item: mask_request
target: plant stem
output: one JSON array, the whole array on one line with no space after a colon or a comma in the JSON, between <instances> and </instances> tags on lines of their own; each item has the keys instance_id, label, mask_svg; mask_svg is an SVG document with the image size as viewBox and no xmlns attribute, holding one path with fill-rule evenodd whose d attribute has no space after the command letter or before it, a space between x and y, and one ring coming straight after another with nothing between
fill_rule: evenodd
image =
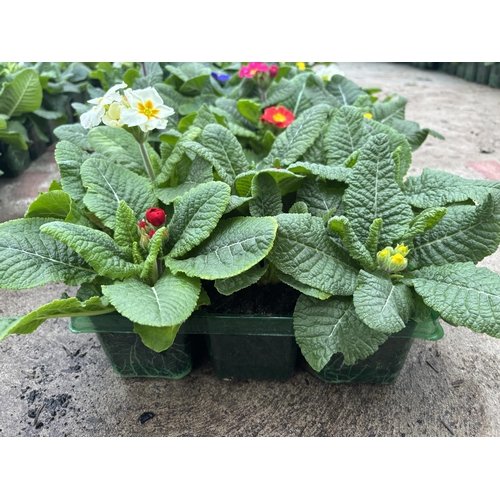
<instances>
[{"instance_id":1,"label":"plant stem","mask_svg":"<svg viewBox=\"0 0 500 500\"><path fill-rule=\"evenodd\" d=\"M145 166L147 172L149 176L154 183L155 180L155 174L150 160L145 147L144 143L138 142L140 150Z\"/></svg>"}]
</instances>

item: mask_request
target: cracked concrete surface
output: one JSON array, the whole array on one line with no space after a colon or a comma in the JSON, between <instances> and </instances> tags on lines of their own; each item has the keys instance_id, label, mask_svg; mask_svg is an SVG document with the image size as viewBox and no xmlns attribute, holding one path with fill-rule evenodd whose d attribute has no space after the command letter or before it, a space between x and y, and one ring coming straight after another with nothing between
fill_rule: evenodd
<instances>
[{"instance_id":1,"label":"cracked concrete surface","mask_svg":"<svg viewBox=\"0 0 500 500\"><path fill-rule=\"evenodd\" d=\"M74 334L68 331L68 319L47 320L33 335L11 335L0 344L0 436L382 436L500 436L500 340L444 324L445 338L434 342L415 340L398 380L392 386L374 386L358 384L328 385L305 371L297 371L287 382L225 381L216 379L207 360L203 360L189 375L180 380L119 378L113 371L94 334ZM410 175L417 174L425 167L442 169L469 178L484 179L484 174L470 167L469 162L500 161L500 90L472 83L449 75L421 70L400 64L378 63L339 63L346 76L362 86L382 88L381 96L397 93L408 98L406 118L442 133L446 142L430 137L414 155ZM50 149L18 179L0 179L0 221L21 217L38 190L44 191L58 174ZM37 289L18 291L0 290L0 313L4 316L24 314L72 289L62 284L51 284ZM496 253L480 263L500 273L500 252Z\"/></svg>"}]
</instances>

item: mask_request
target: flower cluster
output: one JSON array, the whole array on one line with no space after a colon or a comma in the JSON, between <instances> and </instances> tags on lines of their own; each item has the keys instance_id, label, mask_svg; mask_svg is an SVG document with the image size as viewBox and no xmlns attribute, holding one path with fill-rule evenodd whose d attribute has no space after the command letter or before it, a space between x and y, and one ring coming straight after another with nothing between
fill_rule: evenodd
<instances>
[{"instance_id":1,"label":"flower cluster","mask_svg":"<svg viewBox=\"0 0 500 500\"><path fill-rule=\"evenodd\" d=\"M145 218L147 220L141 220L138 224L138 230L140 237L140 244L142 248L147 249L149 245L150 240L158 229L165 224L166 220L166 215L164 211L160 208L152 207L146 211Z\"/></svg>"},{"instance_id":2,"label":"flower cluster","mask_svg":"<svg viewBox=\"0 0 500 500\"><path fill-rule=\"evenodd\" d=\"M377 253L377 263L381 270L390 274L400 272L407 268L408 263L406 256L409 251L408 247L403 244L399 244L394 250L391 246L385 248Z\"/></svg>"},{"instance_id":3,"label":"flower cluster","mask_svg":"<svg viewBox=\"0 0 500 500\"><path fill-rule=\"evenodd\" d=\"M153 87L135 90L129 89L125 83L121 83L110 88L103 97L89 100L88 102L94 105L92 109L81 115L80 119L82 127L89 129L98 125L102 122L106 125L116 128L127 127L139 127L141 131L147 133L155 129L165 129L167 125L166 118L174 113L173 109L163 104L163 100ZM118 91L125 89L122 94Z\"/></svg>"},{"instance_id":4,"label":"flower cluster","mask_svg":"<svg viewBox=\"0 0 500 500\"><path fill-rule=\"evenodd\" d=\"M268 66L267 64L260 62L251 62L246 66L242 66L238 74L239 78L252 78L260 73L269 74L273 78L275 77L278 71L278 66L274 65Z\"/></svg>"},{"instance_id":5,"label":"flower cluster","mask_svg":"<svg viewBox=\"0 0 500 500\"><path fill-rule=\"evenodd\" d=\"M270 107L266 108L264 112L260 118L262 122L266 122L276 126L276 127L281 129L288 127L292 123L295 118L294 114L289 110L283 106L276 107Z\"/></svg>"}]
</instances>

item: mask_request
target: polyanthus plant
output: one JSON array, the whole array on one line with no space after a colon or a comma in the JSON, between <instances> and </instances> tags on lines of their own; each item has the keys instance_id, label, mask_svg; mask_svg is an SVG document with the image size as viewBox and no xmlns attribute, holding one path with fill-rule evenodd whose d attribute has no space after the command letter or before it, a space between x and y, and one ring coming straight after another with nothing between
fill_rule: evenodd
<instances>
[{"instance_id":1,"label":"polyanthus plant","mask_svg":"<svg viewBox=\"0 0 500 500\"><path fill-rule=\"evenodd\" d=\"M114 113L113 104L119 105L119 125L92 127L87 136L89 142L97 146L92 152L72 142L63 140L57 144L55 155L61 174L60 182L54 181L48 192L42 194L31 204L24 218L0 224L0 287L11 289L25 289L63 280L68 285L80 287L76 296L55 300L22 317L0 319L0 339L14 333L33 333L47 318L97 315L116 311L134 323L134 330L151 350L162 351L171 346L180 327L200 305L207 303L208 298L201 288L201 279L225 279L251 268L265 257L271 250L277 228L276 221L270 217L243 217L232 214L230 186L223 182L198 175L198 182L167 205L161 202L157 180L169 175L170 167L146 141L151 130L166 126L166 117L170 111L158 100L154 89L124 92L125 100L119 88L110 89L105 99L96 103L88 118L91 124Z\"/></svg>"},{"instance_id":2,"label":"polyanthus plant","mask_svg":"<svg viewBox=\"0 0 500 500\"><path fill-rule=\"evenodd\" d=\"M500 240L500 182L467 180L438 170L424 170L423 175L405 178L411 162L411 148L405 137L391 128L364 116L363 111L351 106L345 106L333 111L324 105L309 109L309 119L297 120L276 142L270 154L262 163L269 166L236 179L243 187L243 177L259 215L272 215L278 221L278 231L273 247L266 260L277 278L302 292L295 306L294 317L295 337L306 359L315 370L320 371L335 353L343 353L345 364L350 365L371 355L392 335L400 331L411 321L420 323L428 320L436 312L445 322L500 338L500 276L485 267L476 267L477 263L497 250ZM292 127L300 127L304 132L299 138Z\"/></svg>"}]
</instances>

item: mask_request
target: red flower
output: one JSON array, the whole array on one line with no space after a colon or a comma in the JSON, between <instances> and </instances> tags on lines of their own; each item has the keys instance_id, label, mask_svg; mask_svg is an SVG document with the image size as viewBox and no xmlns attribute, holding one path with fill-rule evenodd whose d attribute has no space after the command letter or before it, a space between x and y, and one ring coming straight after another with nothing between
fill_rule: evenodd
<instances>
[{"instance_id":1,"label":"red flower","mask_svg":"<svg viewBox=\"0 0 500 500\"><path fill-rule=\"evenodd\" d=\"M150 230L149 234L149 238L151 239L155 233L156 232L153 228L152 230Z\"/></svg>"},{"instance_id":2,"label":"red flower","mask_svg":"<svg viewBox=\"0 0 500 500\"><path fill-rule=\"evenodd\" d=\"M146 223L143 219L142 221L140 221L138 225L140 229L145 229L146 227Z\"/></svg>"},{"instance_id":3,"label":"red flower","mask_svg":"<svg viewBox=\"0 0 500 500\"><path fill-rule=\"evenodd\" d=\"M251 62L246 66L242 66L238 74L239 78L253 78L257 73L262 72L267 73L269 72L269 68L267 64L259 62Z\"/></svg>"},{"instance_id":4,"label":"red flower","mask_svg":"<svg viewBox=\"0 0 500 500\"><path fill-rule=\"evenodd\" d=\"M153 208L148 209L146 212L146 218L148 222L149 222L154 226L160 226L164 224L166 219L166 217L165 213L162 209L153 207Z\"/></svg>"},{"instance_id":5,"label":"red flower","mask_svg":"<svg viewBox=\"0 0 500 500\"><path fill-rule=\"evenodd\" d=\"M264 113L260 117L261 121L270 123L274 125L278 128L285 128L291 124L294 120L294 116L292 112L286 108L282 106L276 107L270 107L265 109Z\"/></svg>"},{"instance_id":6,"label":"red flower","mask_svg":"<svg viewBox=\"0 0 500 500\"><path fill-rule=\"evenodd\" d=\"M279 69L277 65L272 65L271 67L270 65L269 72L270 76L273 78L277 75Z\"/></svg>"}]
</instances>

